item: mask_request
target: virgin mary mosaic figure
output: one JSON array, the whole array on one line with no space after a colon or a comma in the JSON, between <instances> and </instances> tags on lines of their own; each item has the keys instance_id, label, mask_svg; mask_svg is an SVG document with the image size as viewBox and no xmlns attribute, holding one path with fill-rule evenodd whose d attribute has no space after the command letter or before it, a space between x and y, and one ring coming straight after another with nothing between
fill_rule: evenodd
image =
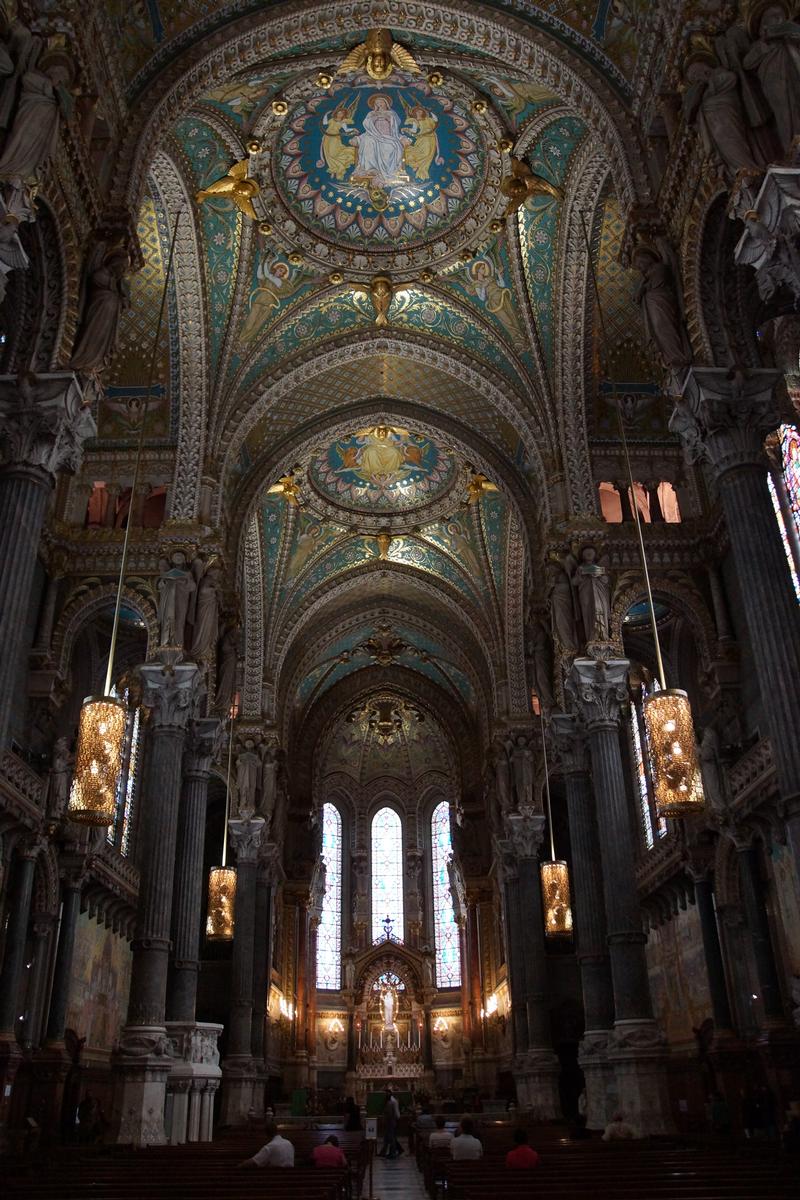
<instances>
[{"instance_id":1,"label":"virgin mary mosaic figure","mask_svg":"<svg viewBox=\"0 0 800 1200\"><path fill-rule=\"evenodd\" d=\"M376 93L369 97L368 104L370 111L364 118L362 126L363 131L352 139L357 143L358 155L351 182L374 187L385 187L392 184L409 181L403 169L404 153L409 140L400 134L401 118L393 108L390 99L386 96Z\"/></svg>"}]
</instances>

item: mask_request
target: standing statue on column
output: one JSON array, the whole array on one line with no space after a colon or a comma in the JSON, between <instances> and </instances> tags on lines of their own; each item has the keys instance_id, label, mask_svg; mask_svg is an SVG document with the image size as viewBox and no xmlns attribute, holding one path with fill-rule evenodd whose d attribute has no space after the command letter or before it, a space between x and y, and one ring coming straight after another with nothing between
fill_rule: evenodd
<instances>
[{"instance_id":1,"label":"standing statue on column","mask_svg":"<svg viewBox=\"0 0 800 1200\"><path fill-rule=\"evenodd\" d=\"M252 739L247 738L244 743L244 749L237 755L236 772L237 810L238 815L241 819L248 820L254 815L256 807L256 797L259 783L261 764L259 756L255 751L255 745Z\"/></svg>"},{"instance_id":2,"label":"standing statue on column","mask_svg":"<svg viewBox=\"0 0 800 1200\"><path fill-rule=\"evenodd\" d=\"M751 35L758 37L743 60L744 68L756 72L761 87L774 116L782 152L787 153L793 140L800 135L800 24L788 18L791 10L787 3L769 3L754 8L749 21Z\"/></svg>"},{"instance_id":3,"label":"standing statue on column","mask_svg":"<svg viewBox=\"0 0 800 1200\"><path fill-rule=\"evenodd\" d=\"M514 781L517 803L519 810L530 808L534 805L534 767L533 754L528 741L524 736L520 735L516 737L511 753L513 765Z\"/></svg>"},{"instance_id":4,"label":"standing statue on column","mask_svg":"<svg viewBox=\"0 0 800 1200\"><path fill-rule=\"evenodd\" d=\"M2 39L0 47L0 130L7 130L12 123L20 87L20 80L32 59L34 62L41 52L41 39L33 35L30 29L18 19L14 19L9 25L3 20Z\"/></svg>"},{"instance_id":5,"label":"standing statue on column","mask_svg":"<svg viewBox=\"0 0 800 1200\"><path fill-rule=\"evenodd\" d=\"M102 241L91 254L87 267L84 307L73 352L69 366L90 375L108 366L115 350L120 316L130 303L129 292L125 278L130 265L128 254L120 242L109 246Z\"/></svg>"},{"instance_id":6,"label":"standing statue on column","mask_svg":"<svg viewBox=\"0 0 800 1200\"><path fill-rule=\"evenodd\" d=\"M579 640L577 635L574 599L570 578L576 562L571 554L562 562L554 558L548 561L546 569L546 588L553 632L564 653L571 655L577 653Z\"/></svg>"},{"instance_id":7,"label":"standing statue on column","mask_svg":"<svg viewBox=\"0 0 800 1200\"><path fill-rule=\"evenodd\" d=\"M632 257L633 266L643 275L637 293L637 301L641 309L647 335L654 344L668 369L688 366L691 360L691 351L685 330L676 281L672 267L652 244L640 243L634 250Z\"/></svg>"},{"instance_id":8,"label":"standing statue on column","mask_svg":"<svg viewBox=\"0 0 800 1200\"><path fill-rule=\"evenodd\" d=\"M47 815L51 818L58 819L66 812L69 792L69 778L72 759L67 738L59 737L54 743L51 766L48 778L47 791Z\"/></svg>"},{"instance_id":9,"label":"standing statue on column","mask_svg":"<svg viewBox=\"0 0 800 1200\"><path fill-rule=\"evenodd\" d=\"M510 812L512 808L511 783L510 763L506 748L501 740L497 739L494 744L493 754L495 778L498 802L502 813Z\"/></svg>"},{"instance_id":10,"label":"standing statue on column","mask_svg":"<svg viewBox=\"0 0 800 1200\"><path fill-rule=\"evenodd\" d=\"M597 552L595 546L585 546L581 551L580 558L573 575L573 583L577 595L582 618L586 644L596 641L607 641L609 637L610 623L610 578L606 567L607 559L597 559Z\"/></svg>"},{"instance_id":11,"label":"standing statue on column","mask_svg":"<svg viewBox=\"0 0 800 1200\"><path fill-rule=\"evenodd\" d=\"M730 182L741 169L760 170L767 164L762 155L753 145L749 135L747 115L739 92L739 82L735 73L719 65L710 42L700 34L692 37L692 48L684 66L684 76L687 86L683 103L684 113L689 125L697 125L707 152L713 154L720 162Z\"/></svg>"},{"instance_id":12,"label":"standing statue on column","mask_svg":"<svg viewBox=\"0 0 800 1200\"><path fill-rule=\"evenodd\" d=\"M37 38L31 46L26 69L21 79L20 91L12 124L4 144L0 164L0 179L12 181L17 186L37 183L39 171L52 156L56 148L62 111L69 115L72 105L68 87L74 75L74 65L63 51L44 55L39 66L37 61L40 45Z\"/></svg>"},{"instance_id":13,"label":"standing statue on column","mask_svg":"<svg viewBox=\"0 0 800 1200\"><path fill-rule=\"evenodd\" d=\"M159 595L158 612L161 645L183 647L185 638L187 621L192 621L196 585L192 573L186 565L186 554L176 550L169 561L163 558L159 561L160 573L157 586Z\"/></svg>"},{"instance_id":14,"label":"standing statue on column","mask_svg":"<svg viewBox=\"0 0 800 1200\"><path fill-rule=\"evenodd\" d=\"M219 642L218 649L217 682L215 701L214 706L216 711L226 711L230 708L234 695L236 683L236 675L239 651L239 624L233 623L227 626Z\"/></svg>"},{"instance_id":15,"label":"standing statue on column","mask_svg":"<svg viewBox=\"0 0 800 1200\"><path fill-rule=\"evenodd\" d=\"M544 709L549 711L555 704L553 688L554 659L552 639L549 630L538 614L530 623L527 630L527 643L526 648L533 687Z\"/></svg>"},{"instance_id":16,"label":"standing statue on column","mask_svg":"<svg viewBox=\"0 0 800 1200\"><path fill-rule=\"evenodd\" d=\"M277 775L279 767L277 746L272 745L266 745L264 752L261 771L261 795L260 814L265 818L267 833L269 830L269 826L275 806L277 791Z\"/></svg>"},{"instance_id":17,"label":"standing statue on column","mask_svg":"<svg viewBox=\"0 0 800 1200\"><path fill-rule=\"evenodd\" d=\"M719 735L713 726L707 725L703 733L699 748L699 759L705 798L712 812L717 815L723 815L727 809L725 777L721 759Z\"/></svg>"},{"instance_id":18,"label":"standing statue on column","mask_svg":"<svg viewBox=\"0 0 800 1200\"><path fill-rule=\"evenodd\" d=\"M196 558L192 565L193 574L197 584L197 589L191 651L196 662L204 662L211 659L215 651L219 634L219 614L221 595L221 572L212 559L206 566L201 558Z\"/></svg>"}]
</instances>

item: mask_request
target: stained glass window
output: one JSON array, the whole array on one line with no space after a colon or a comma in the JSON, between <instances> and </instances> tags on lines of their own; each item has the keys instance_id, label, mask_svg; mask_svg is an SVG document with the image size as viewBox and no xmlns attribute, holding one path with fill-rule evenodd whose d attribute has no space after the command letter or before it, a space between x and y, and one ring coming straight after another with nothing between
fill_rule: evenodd
<instances>
[{"instance_id":1,"label":"stained glass window","mask_svg":"<svg viewBox=\"0 0 800 1200\"><path fill-rule=\"evenodd\" d=\"M630 719L635 768L643 836L647 849L652 849L654 845L654 828L660 838L667 834L667 823L665 818L655 818L651 796L650 769L649 758L645 751L645 742L642 730L643 719L641 709L641 702L637 700L630 704ZM654 691L658 685L654 683Z\"/></svg>"},{"instance_id":2,"label":"stained glass window","mask_svg":"<svg viewBox=\"0 0 800 1200\"><path fill-rule=\"evenodd\" d=\"M443 800L434 810L431 821L433 892L434 937L437 988L455 988L461 986L461 971L459 930L455 919L448 872L448 861L452 854L452 847L449 804Z\"/></svg>"},{"instance_id":3,"label":"stained glass window","mask_svg":"<svg viewBox=\"0 0 800 1200\"><path fill-rule=\"evenodd\" d=\"M795 426L783 425L779 430L782 482L783 488L780 495L774 478L769 474L768 482L773 505L797 597L800 601L800 434Z\"/></svg>"},{"instance_id":4,"label":"stained glass window","mask_svg":"<svg viewBox=\"0 0 800 1200\"><path fill-rule=\"evenodd\" d=\"M342 901L342 823L340 814L333 804L325 803L322 810L322 859L326 868L325 887L321 917L317 932L317 952L316 985L318 989L337 990L341 987L341 923Z\"/></svg>"},{"instance_id":5,"label":"stained glass window","mask_svg":"<svg viewBox=\"0 0 800 1200\"><path fill-rule=\"evenodd\" d=\"M372 821L371 836L372 939L376 940L384 936L384 922L387 917L392 920L392 934L399 942L404 939L402 823L399 816L393 809L386 807L377 812Z\"/></svg>"},{"instance_id":6,"label":"stained glass window","mask_svg":"<svg viewBox=\"0 0 800 1200\"><path fill-rule=\"evenodd\" d=\"M127 719L125 743L123 750L123 765L117 785L115 818L107 833L107 841L118 849L123 856L129 856L134 808L138 782L138 770L140 755L141 715L139 707L130 710ZM129 693L125 689L121 698L127 702ZM118 696L116 689L112 687L111 692L112 696Z\"/></svg>"}]
</instances>

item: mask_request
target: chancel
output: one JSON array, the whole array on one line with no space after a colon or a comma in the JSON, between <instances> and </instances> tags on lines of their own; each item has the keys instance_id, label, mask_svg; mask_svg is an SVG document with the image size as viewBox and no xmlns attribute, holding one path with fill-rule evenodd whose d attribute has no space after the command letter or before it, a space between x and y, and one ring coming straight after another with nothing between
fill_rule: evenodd
<instances>
[{"instance_id":1,"label":"chancel","mask_svg":"<svg viewBox=\"0 0 800 1200\"><path fill-rule=\"evenodd\" d=\"M292 1160L286 1197L319 1139L334 1174L347 1159L356 1182L318 1172L319 1200L357 1194L371 1164L379 1195L515 1196L513 1151L555 1195L688 1196L697 1162L716 1199L798 1194L782 1155L800 1144L800 4L793 0L613 2L147 0L6 0L0 8L0 1140L16 1196L122 1194L158 1152L153 1194L237 1196L235 1166ZM650 1139L613 1178L606 1139ZM435 1119L474 1121L453 1157ZM381 1118L385 1162L372 1163L372 1116Z\"/></svg>"}]
</instances>

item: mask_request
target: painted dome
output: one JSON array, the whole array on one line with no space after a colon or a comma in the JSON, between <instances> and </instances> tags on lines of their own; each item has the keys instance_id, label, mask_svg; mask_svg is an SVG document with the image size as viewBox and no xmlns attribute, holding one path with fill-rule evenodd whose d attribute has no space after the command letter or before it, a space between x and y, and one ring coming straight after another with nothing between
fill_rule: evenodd
<instances>
[{"instance_id":1,"label":"painted dome","mask_svg":"<svg viewBox=\"0 0 800 1200\"><path fill-rule=\"evenodd\" d=\"M454 457L430 437L388 425L362 429L338 439L315 454L308 465L307 477L314 490L325 500L338 507L370 515L404 513L431 504L451 490L459 470Z\"/></svg>"}]
</instances>

